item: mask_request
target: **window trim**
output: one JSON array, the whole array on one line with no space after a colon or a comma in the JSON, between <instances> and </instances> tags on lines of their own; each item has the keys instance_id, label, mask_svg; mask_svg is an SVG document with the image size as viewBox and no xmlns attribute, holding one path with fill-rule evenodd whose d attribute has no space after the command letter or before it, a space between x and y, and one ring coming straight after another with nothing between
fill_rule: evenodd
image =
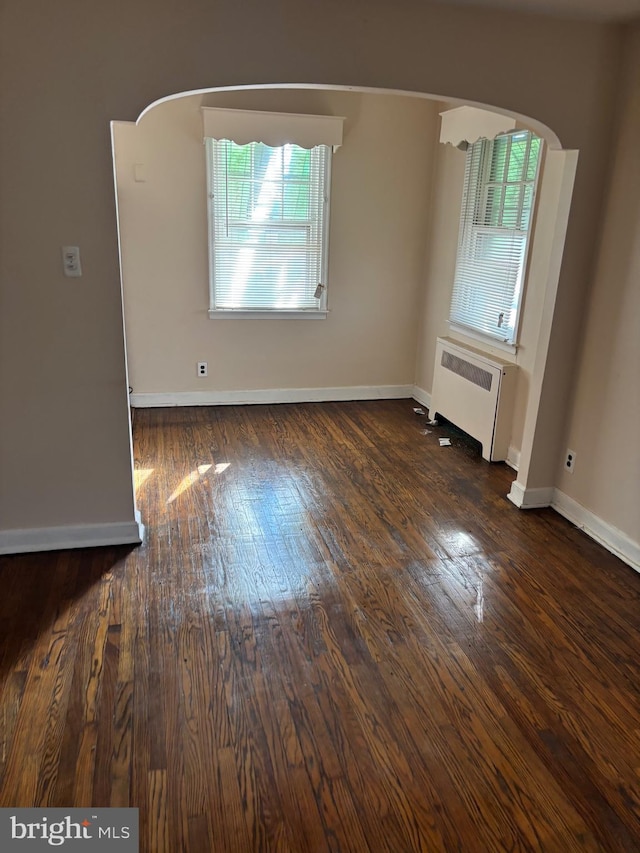
<instances>
[{"instance_id":1,"label":"window trim","mask_svg":"<svg viewBox=\"0 0 640 853\"><path fill-rule=\"evenodd\" d=\"M464 325L460 323L449 321L449 330L483 344L488 347L492 347L498 349L507 353L516 354L518 350L519 345L516 337L516 343L511 344L501 339L492 337L472 327Z\"/></svg>"},{"instance_id":2,"label":"window trim","mask_svg":"<svg viewBox=\"0 0 640 853\"><path fill-rule=\"evenodd\" d=\"M540 144L535 177L533 182L531 211L526 238L525 250L522 263L520 295L516 312L512 341L491 334L457 320L452 320L449 314L448 327L453 331L490 346L515 355L518 350L526 292L530 268L532 245L534 241L538 207L538 194L546 149L543 139L532 131L525 128L517 128L513 130L498 134L498 136L511 136L525 131L540 139ZM494 182L484 181L482 185L481 194L476 196L476 206L485 204L488 184ZM483 154L482 174L487 174L490 167L491 157L487 146ZM464 210L461 204L459 227L461 232L464 214ZM457 269L459 249L456 249L456 260L454 272L454 287ZM478 139L473 145L494 141L495 139ZM451 290L450 313L453 305L453 288Z\"/></svg>"},{"instance_id":3,"label":"window trim","mask_svg":"<svg viewBox=\"0 0 640 853\"><path fill-rule=\"evenodd\" d=\"M210 319L218 320L223 319L227 320L240 319L287 319L324 320L328 315L330 309L295 309L291 310L271 309L263 309L259 310L251 309L213 309L209 308L208 313Z\"/></svg>"},{"instance_id":4,"label":"window trim","mask_svg":"<svg viewBox=\"0 0 640 853\"><path fill-rule=\"evenodd\" d=\"M209 273L209 302L208 315L210 319L261 319L290 320L294 319L317 320L325 320L330 310L328 304L330 213L330 201L332 174L333 149L331 145L324 145L327 149L324 158L323 214L322 219L322 250L320 260L321 281L323 289L316 308L215 308L215 276L214 272L215 256L215 215L212 195L214 158L213 153L214 144L218 141L212 137L205 137L206 167L207 235L208 267ZM258 144L255 142L243 144Z\"/></svg>"}]
</instances>

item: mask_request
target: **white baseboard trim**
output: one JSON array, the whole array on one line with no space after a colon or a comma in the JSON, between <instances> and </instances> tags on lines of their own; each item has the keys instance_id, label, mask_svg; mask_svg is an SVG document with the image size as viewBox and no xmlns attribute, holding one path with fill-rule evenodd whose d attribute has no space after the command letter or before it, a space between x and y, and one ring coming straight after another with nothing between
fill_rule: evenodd
<instances>
[{"instance_id":1,"label":"white baseboard trim","mask_svg":"<svg viewBox=\"0 0 640 853\"><path fill-rule=\"evenodd\" d=\"M634 541L629 536L605 521L558 489L555 489L551 505L556 511L637 571L640 571L640 543Z\"/></svg>"},{"instance_id":2,"label":"white baseboard trim","mask_svg":"<svg viewBox=\"0 0 640 853\"><path fill-rule=\"evenodd\" d=\"M415 400L428 409L430 409L431 405L431 394L427 391L418 386L414 385L412 391L411 395Z\"/></svg>"},{"instance_id":3,"label":"white baseboard trim","mask_svg":"<svg viewBox=\"0 0 640 853\"><path fill-rule=\"evenodd\" d=\"M553 487L533 488L527 489L516 480L512 483L510 492L506 497L520 509L529 509L547 507L551 505L555 491Z\"/></svg>"},{"instance_id":4,"label":"white baseboard trim","mask_svg":"<svg viewBox=\"0 0 640 853\"><path fill-rule=\"evenodd\" d=\"M640 571L640 544L612 525L605 521L558 489L551 487L525 489L516 479L512 484L508 499L520 509L531 509L549 506L635 570Z\"/></svg>"},{"instance_id":5,"label":"white baseboard trim","mask_svg":"<svg viewBox=\"0 0 640 853\"><path fill-rule=\"evenodd\" d=\"M126 544L140 544L144 537L144 528L136 511L136 520L129 522L119 522L88 525L73 525L44 528L17 529L0 531L0 554L12 554Z\"/></svg>"},{"instance_id":6,"label":"white baseboard trim","mask_svg":"<svg viewBox=\"0 0 640 853\"><path fill-rule=\"evenodd\" d=\"M507 457L505 461L513 470L518 471L520 463L520 450L510 445L508 449Z\"/></svg>"},{"instance_id":7,"label":"white baseboard trim","mask_svg":"<svg viewBox=\"0 0 640 853\"><path fill-rule=\"evenodd\" d=\"M391 385L389 386L355 386L314 388L266 389L235 391L203 391L158 393L148 392L135 392L130 395L131 406L139 408L154 407L235 405L310 402L323 402L412 398L414 385Z\"/></svg>"}]
</instances>

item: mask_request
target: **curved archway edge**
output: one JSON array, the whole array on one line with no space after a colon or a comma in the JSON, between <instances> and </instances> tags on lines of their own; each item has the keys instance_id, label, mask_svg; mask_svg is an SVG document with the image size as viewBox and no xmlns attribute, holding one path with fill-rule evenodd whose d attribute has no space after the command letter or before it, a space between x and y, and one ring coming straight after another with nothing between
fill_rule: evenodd
<instances>
[{"instance_id":1,"label":"curved archway edge","mask_svg":"<svg viewBox=\"0 0 640 853\"><path fill-rule=\"evenodd\" d=\"M167 102L190 96L224 92L281 89L322 90L391 95L420 98L451 103L457 105L468 105L510 116L528 127L544 140L551 151L562 149L561 141L553 128L534 118L496 105L455 98L444 95L388 88L314 83L275 83L271 84L253 84L207 87L170 94L157 99L144 108L136 120L136 125L152 110Z\"/></svg>"},{"instance_id":2,"label":"curved archway edge","mask_svg":"<svg viewBox=\"0 0 640 853\"><path fill-rule=\"evenodd\" d=\"M554 442L548 431L540 426L546 422L545 412L548 398L553 398L553 393L546 393L546 387L551 383L548 357L554 322L554 315L578 155L577 151L564 149L556 132L546 124L529 116L491 104L434 94L389 88L326 84L294 83L213 86L183 91L163 96L149 103L136 118L135 125L139 125L150 112L166 103L188 97L215 93L263 90L308 90L390 95L446 102L455 106L469 105L510 116L535 132L547 142L547 167L554 171L558 187L557 210L554 225L553 245L550 253L544 301L545 305L540 329L535 363L526 413L526 424L521 447L519 473L508 497L521 509L551 504L553 489L546 485L554 482Z\"/></svg>"}]
</instances>

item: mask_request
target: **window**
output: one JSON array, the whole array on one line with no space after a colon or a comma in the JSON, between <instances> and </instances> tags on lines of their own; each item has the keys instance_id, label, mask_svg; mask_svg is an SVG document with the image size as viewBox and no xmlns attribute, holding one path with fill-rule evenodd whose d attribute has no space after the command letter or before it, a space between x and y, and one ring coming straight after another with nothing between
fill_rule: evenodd
<instances>
[{"instance_id":1,"label":"window","mask_svg":"<svg viewBox=\"0 0 640 853\"><path fill-rule=\"evenodd\" d=\"M511 345L516 343L519 310L523 288L523 281L542 140L528 132L517 131L488 140L481 140L473 144L467 151L462 207L456 267L450 318L451 323Z\"/></svg>"},{"instance_id":2,"label":"window","mask_svg":"<svg viewBox=\"0 0 640 853\"><path fill-rule=\"evenodd\" d=\"M326 275L331 147L326 145L304 148L292 143L271 147L260 142L241 144L225 139L208 138L206 142L209 186L209 239L211 300L209 316L304 316L321 317L326 315Z\"/></svg>"}]
</instances>

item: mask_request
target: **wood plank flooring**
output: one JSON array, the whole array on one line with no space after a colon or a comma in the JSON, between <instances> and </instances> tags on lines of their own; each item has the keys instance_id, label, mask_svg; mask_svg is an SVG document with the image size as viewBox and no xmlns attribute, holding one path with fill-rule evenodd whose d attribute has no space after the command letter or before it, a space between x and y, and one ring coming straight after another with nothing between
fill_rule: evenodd
<instances>
[{"instance_id":1,"label":"wood plank flooring","mask_svg":"<svg viewBox=\"0 0 640 853\"><path fill-rule=\"evenodd\" d=\"M640 576L550 510L519 512L505 499L514 472L482 461L476 448L445 424L423 436L424 423L407 400L357 403L137 410L134 436L138 499L148 535L142 547L94 549L0 558L0 806L139 806L142 851L301 851L470 851L639 851L640 842ZM439 435L452 435L453 447L440 448Z\"/></svg>"}]
</instances>

